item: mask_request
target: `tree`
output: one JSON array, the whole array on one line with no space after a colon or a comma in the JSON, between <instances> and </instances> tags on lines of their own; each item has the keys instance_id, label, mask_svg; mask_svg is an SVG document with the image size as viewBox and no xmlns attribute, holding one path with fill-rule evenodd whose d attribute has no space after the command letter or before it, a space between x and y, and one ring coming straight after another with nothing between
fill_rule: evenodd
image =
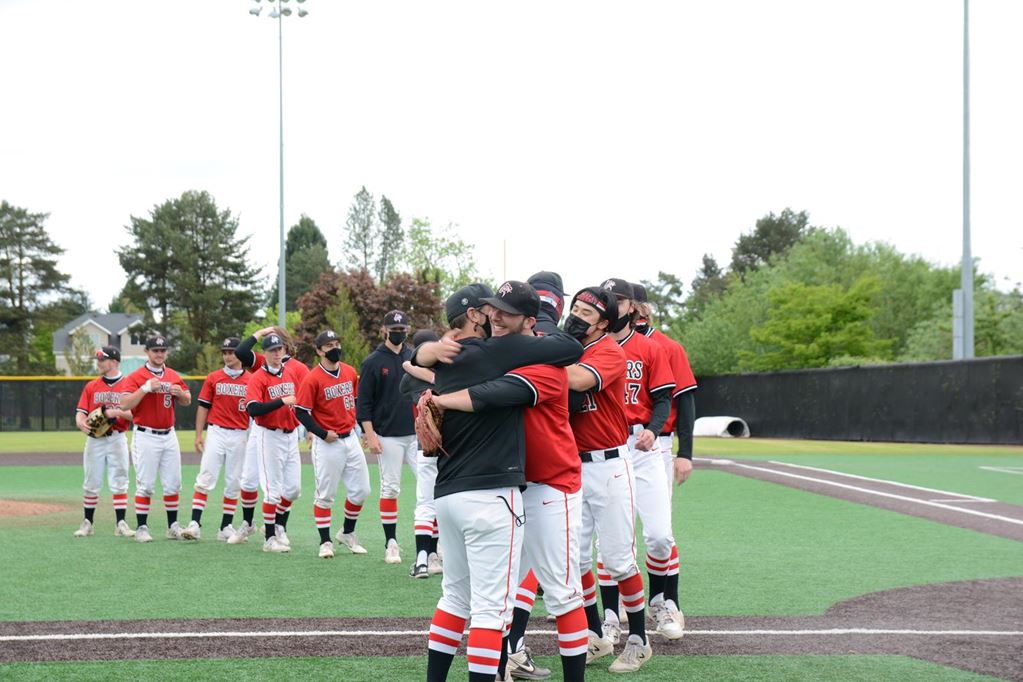
<instances>
[{"instance_id":1,"label":"tree","mask_svg":"<svg viewBox=\"0 0 1023 682\"><path fill-rule=\"evenodd\" d=\"M318 280L321 274L331 269L328 253L326 238L313 220L306 215L302 215L298 223L290 228L287 235L285 251L286 273L286 311L296 310L296 302L299 297L309 291ZM277 304L279 295L279 279L274 279L269 297L269 304Z\"/></svg>"},{"instance_id":2,"label":"tree","mask_svg":"<svg viewBox=\"0 0 1023 682\"><path fill-rule=\"evenodd\" d=\"M44 226L48 213L31 213L26 209L14 206L3 200L0 204L0 340L9 359L1 364L5 369L25 374L44 369L38 359L33 360L32 346L35 313L51 297L68 291L69 276L58 270L56 258L65 251L52 242Z\"/></svg>"},{"instance_id":3,"label":"tree","mask_svg":"<svg viewBox=\"0 0 1023 682\"><path fill-rule=\"evenodd\" d=\"M707 305L713 300L723 295L729 285L727 277L711 254L703 254L701 269L691 283L691 292L685 303L686 314L694 318L700 318Z\"/></svg>"},{"instance_id":4,"label":"tree","mask_svg":"<svg viewBox=\"0 0 1023 682\"><path fill-rule=\"evenodd\" d=\"M337 295L334 303L325 310L325 328L334 330L338 335L340 339L343 360L358 370L369 353L371 349L361 331L359 318L346 289L342 286L337 291Z\"/></svg>"},{"instance_id":5,"label":"tree","mask_svg":"<svg viewBox=\"0 0 1023 682\"><path fill-rule=\"evenodd\" d=\"M809 218L807 211L796 213L786 207L779 216L771 213L757 220L754 230L750 233L740 236L733 248L732 255L731 270L743 278L750 271L755 270L769 263L771 258L785 253L804 236L814 228L808 226Z\"/></svg>"},{"instance_id":6,"label":"tree","mask_svg":"<svg viewBox=\"0 0 1023 682\"><path fill-rule=\"evenodd\" d=\"M478 275L473 245L464 241L456 235L451 224L443 228L434 228L428 219L414 218L408 231L402 259L408 271L421 281L437 283L442 300L459 288L478 279Z\"/></svg>"},{"instance_id":7,"label":"tree","mask_svg":"<svg viewBox=\"0 0 1023 682\"><path fill-rule=\"evenodd\" d=\"M376 262L376 274L378 283L383 283L388 275L392 274L397 265L397 261L403 249L404 233L401 223L401 217L390 201L386 196L381 196L380 204L377 242L379 246Z\"/></svg>"},{"instance_id":8,"label":"tree","mask_svg":"<svg viewBox=\"0 0 1023 682\"><path fill-rule=\"evenodd\" d=\"M370 270L375 263L375 207L373 195L363 186L355 196L349 211L346 223L347 231L347 236L345 240L345 253L343 262L350 268Z\"/></svg>"},{"instance_id":9,"label":"tree","mask_svg":"<svg viewBox=\"0 0 1023 682\"><path fill-rule=\"evenodd\" d=\"M662 328L681 316L682 310L681 302L684 285L678 277L660 270L656 281L641 280L641 284L646 288L648 299L652 307L652 318L651 322L655 327Z\"/></svg>"},{"instance_id":10,"label":"tree","mask_svg":"<svg viewBox=\"0 0 1023 682\"><path fill-rule=\"evenodd\" d=\"M53 350L53 333L70 321L90 311L92 307L88 294L79 290L69 289L57 299L37 307L32 317L33 324L32 339L29 357L33 372L52 374L57 372ZM90 363L88 369L91 374L91 350L89 354Z\"/></svg>"},{"instance_id":11,"label":"tree","mask_svg":"<svg viewBox=\"0 0 1023 682\"><path fill-rule=\"evenodd\" d=\"M95 354L96 350L88 334L79 331L73 333L69 336L67 345L65 349L65 357L71 376L88 376L93 374Z\"/></svg>"}]
</instances>

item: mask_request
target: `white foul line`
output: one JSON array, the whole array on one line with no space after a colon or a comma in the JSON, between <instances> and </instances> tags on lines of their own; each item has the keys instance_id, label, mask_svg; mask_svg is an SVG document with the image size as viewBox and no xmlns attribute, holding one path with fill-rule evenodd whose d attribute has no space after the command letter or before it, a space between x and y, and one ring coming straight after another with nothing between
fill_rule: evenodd
<instances>
[{"instance_id":1,"label":"white foul line","mask_svg":"<svg viewBox=\"0 0 1023 682\"><path fill-rule=\"evenodd\" d=\"M382 631L312 630L308 631L232 631L210 632L137 632L115 633L74 633L0 636L0 642L65 641L104 640L238 638L369 637L403 636L428 637L429 630ZM1016 637L1023 636L1023 631L979 630L923 630L901 629L838 628L828 629L805 629L795 630L773 629L731 630L685 630L686 636L744 636L748 635L767 636L872 635L893 634L924 636L985 636ZM527 630L526 635L557 636L557 630ZM649 630L649 634L655 634L655 630Z\"/></svg>"},{"instance_id":2,"label":"white foul line","mask_svg":"<svg viewBox=\"0 0 1023 682\"><path fill-rule=\"evenodd\" d=\"M787 472L744 464L735 463L734 466L781 476L818 483L878 496L890 498L957 512L964 514L982 517L1018 525L1023 525L1023 519L1018 519L967 509L956 507L950 505L878 491L822 479L799 475Z\"/></svg>"},{"instance_id":3,"label":"white foul line","mask_svg":"<svg viewBox=\"0 0 1023 682\"><path fill-rule=\"evenodd\" d=\"M1002 467L980 466L979 469L995 472L1003 473L1016 474L1023 475L1023 467Z\"/></svg>"},{"instance_id":4,"label":"white foul line","mask_svg":"<svg viewBox=\"0 0 1023 682\"><path fill-rule=\"evenodd\" d=\"M945 495L965 498L977 501L994 502L998 500L976 496L919 486L892 481L890 480L874 478L804 465L793 464L779 461L770 461L770 463L801 469L808 470L867 481L883 483L889 485L930 492L938 493Z\"/></svg>"}]
</instances>

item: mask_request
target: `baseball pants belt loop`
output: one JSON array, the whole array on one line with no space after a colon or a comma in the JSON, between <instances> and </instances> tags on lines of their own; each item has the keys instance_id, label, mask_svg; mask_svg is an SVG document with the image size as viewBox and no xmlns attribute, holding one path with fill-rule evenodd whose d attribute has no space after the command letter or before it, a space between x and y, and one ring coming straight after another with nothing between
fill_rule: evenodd
<instances>
[{"instance_id":1,"label":"baseball pants belt loop","mask_svg":"<svg viewBox=\"0 0 1023 682\"><path fill-rule=\"evenodd\" d=\"M638 423L630 425L630 431L632 435L638 435L641 431L645 429L645 425L642 423Z\"/></svg>"},{"instance_id":2,"label":"baseball pants belt loop","mask_svg":"<svg viewBox=\"0 0 1023 682\"><path fill-rule=\"evenodd\" d=\"M154 435L166 435L171 433L174 429L163 429L163 430L151 428L150 427L136 426L137 430L146 433L150 433Z\"/></svg>"},{"instance_id":3,"label":"baseball pants belt loop","mask_svg":"<svg viewBox=\"0 0 1023 682\"><path fill-rule=\"evenodd\" d=\"M579 456L582 462L587 463L605 461L623 456L623 451L626 446L620 446L606 450L598 450L586 452L580 452Z\"/></svg>"}]
</instances>

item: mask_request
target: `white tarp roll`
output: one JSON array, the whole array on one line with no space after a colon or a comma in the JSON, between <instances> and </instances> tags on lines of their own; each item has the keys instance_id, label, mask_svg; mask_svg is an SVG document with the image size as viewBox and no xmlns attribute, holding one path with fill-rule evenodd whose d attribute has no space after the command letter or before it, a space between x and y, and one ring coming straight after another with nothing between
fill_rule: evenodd
<instances>
[{"instance_id":1,"label":"white tarp roll","mask_svg":"<svg viewBox=\"0 0 1023 682\"><path fill-rule=\"evenodd\" d=\"M695 437L750 438L750 429L742 418L727 416L714 416L712 417L702 417L695 420L694 430Z\"/></svg>"}]
</instances>

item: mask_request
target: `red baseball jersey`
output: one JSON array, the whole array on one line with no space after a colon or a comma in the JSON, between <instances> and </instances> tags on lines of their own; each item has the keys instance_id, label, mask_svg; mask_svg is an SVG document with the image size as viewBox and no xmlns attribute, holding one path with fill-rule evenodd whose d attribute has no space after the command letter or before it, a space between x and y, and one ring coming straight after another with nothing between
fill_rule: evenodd
<instances>
[{"instance_id":1,"label":"red baseball jersey","mask_svg":"<svg viewBox=\"0 0 1023 682\"><path fill-rule=\"evenodd\" d=\"M89 382L84 387L77 406L77 411L87 414L98 407L103 406L119 407L121 398L124 393L125 377L121 376L116 381L109 383L100 377ZM126 431L130 423L124 419L117 418L112 425L111 429L120 432Z\"/></svg>"},{"instance_id":2,"label":"red baseball jersey","mask_svg":"<svg viewBox=\"0 0 1023 682\"><path fill-rule=\"evenodd\" d=\"M273 374L263 365L261 369L253 373L248 382L245 400L247 405L253 402L264 403L288 396L297 396L298 387L308 371L300 362L284 363L280 374ZM299 423L293 411L289 406L283 406L268 413L254 417L256 424L269 429L295 430Z\"/></svg>"},{"instance_id":3,"label":"red baseball jersey","mask_svg":"<svg viewBox=\"0 0 1023 682\"><path fill-rule=\"evenodd\" d=\"M516 369L506 375L522 380L532 389L534 400L532 407L524 411L524 423L526 456L525 477L528 482L543 483L563 492L574 493L581 489L581 465L569 421L568 400L568 377L565 368L546 365L533 365Z\"/></svg>"},{"instance_id":4,"label":"red baseball jersey","mask_svg":"<svg viewBox=\"0 0 1023 682\"><path fill-rule=\"evenodd\" d=\"M177 385L187 392L188 388L176 371L165 366L160 373L156 373L146 363L126 377L123 392L133 393L152 378L158 378L160 383L157 389L145 395L137 406L132 409L135 424L143 427L162 430L172 428L175 423L175 399L171 392L172 386Z\"/></svg>"},{"instance_id":5,"label":"red baseball jersey","mask_svg":"<svg viewBox=\"0 0 1023 682\"><path fill-rule=\"evenodd\" d=\"M315 420L322 428L344 434L352 431L355 426L355 412L358 387L358 376L354 368L344 363L339 363L338 371L334 372L329 371L319 364L307 374L300 387L296 407L309 411Z\"/></svg>"},{"instance_id":6,"label":"red baseball jersey","mask_svg":"<svg viewBox=\"0 0 1023 682\"><path fill-rule=\"evenodd\" d=\"M683 346L660 331L651 327L645 335L659 344L669 361L675 380L675 386L673 390L671 413L662 430L662 435L667 435L673 433L675 429L677 416L677 408L674 398L683 393L697 388L697 383L690 366L685 350Z\"/></svg>"},{"instance_id":7,"label":"red baseball jersey","mask_svg":"<svg viewBox=\"0 0 1023 682\"><path fill-rule=\"evenodd\" d=\"M619 344L625 352L627 360L625 398L627 420L630 425L647 424L651 418L653 402L650 395L657 390L672 389L675 383L670 367L659 344L632 330Z\"/></svg>"},{"instance_id":8,"label":"red baseball jersey","mask_svg":"<svg viewBox=\"0 0 1023 682\"><path fill-rule=\"evenodd\" d=\"M235 429L247 429L249 419L246 410L246 393L250 375L244 371L236 378L232 378L221 368L211 373L206 377L198 397L198 403L209 410L208 422L221 427Z\"/></svg>"},{"instance_id":9,"label":"red baseball jersey","mask_svg":"<svg viewBox=\"0 0 1023 682\"><path fill-rule=\"evenodd\" d=\"M624 402L625 388L626 360L625 352L612 337L606 335L584 347L584 352L579 362L580 366L592 372L597 380L596 386L586 394L582 410L571 415L570 422L578 452L610 449L626 444L629 434Z\"/></svg>"}]
</instances>

